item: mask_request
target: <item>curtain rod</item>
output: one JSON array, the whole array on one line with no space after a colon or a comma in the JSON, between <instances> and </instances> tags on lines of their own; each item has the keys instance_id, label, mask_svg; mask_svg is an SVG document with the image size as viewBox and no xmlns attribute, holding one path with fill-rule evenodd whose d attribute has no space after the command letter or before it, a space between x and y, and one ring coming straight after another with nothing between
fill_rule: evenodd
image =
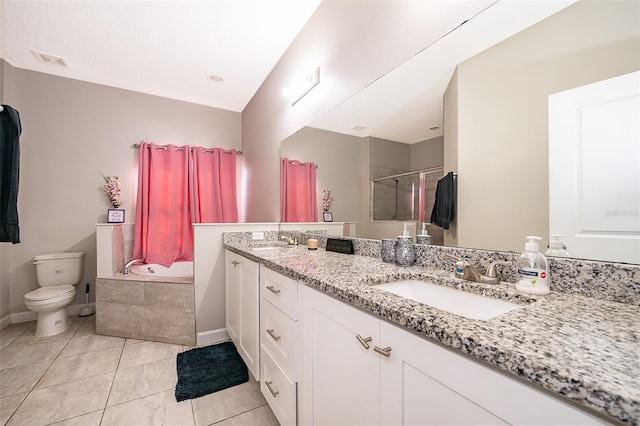
<instances>
[{"instance_id":1,"label":"curtain rod","mask_svg":"<svg viewBox=\"0 0 640 426\"><path fill-rule=\"evenodd\" d=\"M137 149L142 145L139 143L134 143L131 148ZM168 146L158 145L155 147L158 149L162 149L166 150ZM213 148L208 149L206 148L205 147L204 152L213 152ZM238 155L242 155L242 151L237 149L236 154ZM224 150L223 148L223 153L230 153L231 150ZM181 147L176 147L177 150L182 150L185 148ZM150 146L147 147L150 148Z\"/></svg>"},{"instance_id":2,"label":"curtain rod","mask_svg":"<svg viewBox=\"0 0 640 426\"><path fill-rule=\"evenodd\" d=\"M407 176L420 173L431 174L444 171L443 166L437 166L431 168L418 170L389 176L382 177L380 178L372 179L372 182L375 182L387 179L392 178ZM457 172L454 172L454 176L457 176Z\"/></svg>"}]
</instances>

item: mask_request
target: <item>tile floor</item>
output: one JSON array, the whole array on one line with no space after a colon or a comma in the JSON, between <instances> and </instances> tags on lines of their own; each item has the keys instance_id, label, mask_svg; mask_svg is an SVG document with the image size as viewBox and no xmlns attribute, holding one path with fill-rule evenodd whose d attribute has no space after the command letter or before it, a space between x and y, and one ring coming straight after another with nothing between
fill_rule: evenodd
<instances>
[{"instance_id":1,"label":"tile floor","mask_svg":"<svg viewBox=\"0 0 640 426\"><path fill-rule=\"evenodd\" d=\"M103 425L220 425L225 426L248 425L279 425L260 392L258 382L252 379L247 383L196 399L176 402L174 392L177 379L176 366L176 354L191 347L98 335L95 331L95 315L86 318L70 317L72 324L68 330L56 336L41 338L34 337L35 322L13 324L0 331L0 425L80 425L84 426Z\"/></svg>"}]
</instances>

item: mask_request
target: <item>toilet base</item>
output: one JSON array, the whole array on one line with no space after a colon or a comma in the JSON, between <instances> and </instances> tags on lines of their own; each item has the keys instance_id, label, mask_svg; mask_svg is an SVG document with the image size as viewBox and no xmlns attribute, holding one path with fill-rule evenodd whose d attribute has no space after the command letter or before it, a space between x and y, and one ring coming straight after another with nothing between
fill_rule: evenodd
<instances>
[{"instance_id":1,"label":"toilet base","mask_svg":"<svg viewBox=\"0 0 640 426\"><path fill-rule=\"evenodd\" d=\"M69 328L70 324L67 313L67 309L65 307L55 311L47 312L38 312L37 322L35 334L36 337L45 337L59 334L65 331Z\"/></svg>"}]
</instances>

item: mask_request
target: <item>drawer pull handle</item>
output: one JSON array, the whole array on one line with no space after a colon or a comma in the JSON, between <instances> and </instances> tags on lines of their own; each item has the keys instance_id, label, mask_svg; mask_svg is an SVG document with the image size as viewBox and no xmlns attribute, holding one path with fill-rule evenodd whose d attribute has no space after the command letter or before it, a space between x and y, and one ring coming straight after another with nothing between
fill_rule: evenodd
<instances>
[{"instance_id":1,"label":"drawer pull handle","mask_svg":"<svg viewBox=\"0 0 640 426\"><path fill-rule=\"evenodd\" d=\"M235 260L231 262L234 267L240 264L239 263L239 262Z\"/></svg>"},{"instance_id":2,"label":"drawer pull handle","mask_svg":"<svg viewBox=\"0 0 640 426\"><path fill-rule=\"evenodd\" d=\"M363 338L363 337L358 334L356 334L356 338L365 349L369 349L370 347L368 343L369 342L373 339L370 337Z\"/></svg>"},{"instance_id":3,"label":"drawer pull handle","mask_svg":"<svg viewBox=\"0 0 640 426\"><path fill-rule=\"evenodd\" d=\"M276 342L280 340L281 338L281 336L277 336L274 332L274 329L266 329L266 331Z\"/></svg>"},{"instance_id":4,"label":"drawer pull handle","mask_svg":"<svg viewBox=\"0 0 640 426\"><path fill-rule=\"evenodd\" d=\"M274 391L271 385L274 382L270 381L265 381L265 384L270 392L275 399L279 393L279 391Z\"/></svg>"},{"instance_id":5,"label":"drawer pull handle","mask_svg":"<svg viewBox=\"0 0 640 426\"><path fill-rule=\"evenodd\" d=\"M275 287L273 286L266 286L266 288L272 292L277 295L278 294L282 291L281 290L273 288Z\"/></svg>"},{"instance_id":6,"label":"drawer pull handle","mask_svg":"<svg viewBox=\"0 0 640 426\"><path fill-rule=\"evenodd\" d=\"M374 346L374 351L386 357L390 357L391 349L391 347L381 348Z\"/></svg>"}]
</instances>

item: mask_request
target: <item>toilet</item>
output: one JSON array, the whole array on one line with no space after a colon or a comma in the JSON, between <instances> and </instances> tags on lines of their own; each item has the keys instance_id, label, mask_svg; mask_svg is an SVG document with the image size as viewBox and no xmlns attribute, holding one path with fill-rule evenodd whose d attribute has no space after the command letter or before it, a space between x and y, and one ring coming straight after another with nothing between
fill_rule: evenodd
<instances>
[{"instance_id":1,"label":"toilet","mask_svg":"<svg viewBox=\"0 0 640 426\"><path fill-rule=\"evenodd\" d=\"M62 252L36 255L32 264L36 265L37 280L39 288L24 295L24 303L29 310L38 313L35 337L41 337L52 336L64 332L69 326L67 307L74 301L76 294L76 286L83 278L84 252Z\"/></svg>"}]
</instances>

